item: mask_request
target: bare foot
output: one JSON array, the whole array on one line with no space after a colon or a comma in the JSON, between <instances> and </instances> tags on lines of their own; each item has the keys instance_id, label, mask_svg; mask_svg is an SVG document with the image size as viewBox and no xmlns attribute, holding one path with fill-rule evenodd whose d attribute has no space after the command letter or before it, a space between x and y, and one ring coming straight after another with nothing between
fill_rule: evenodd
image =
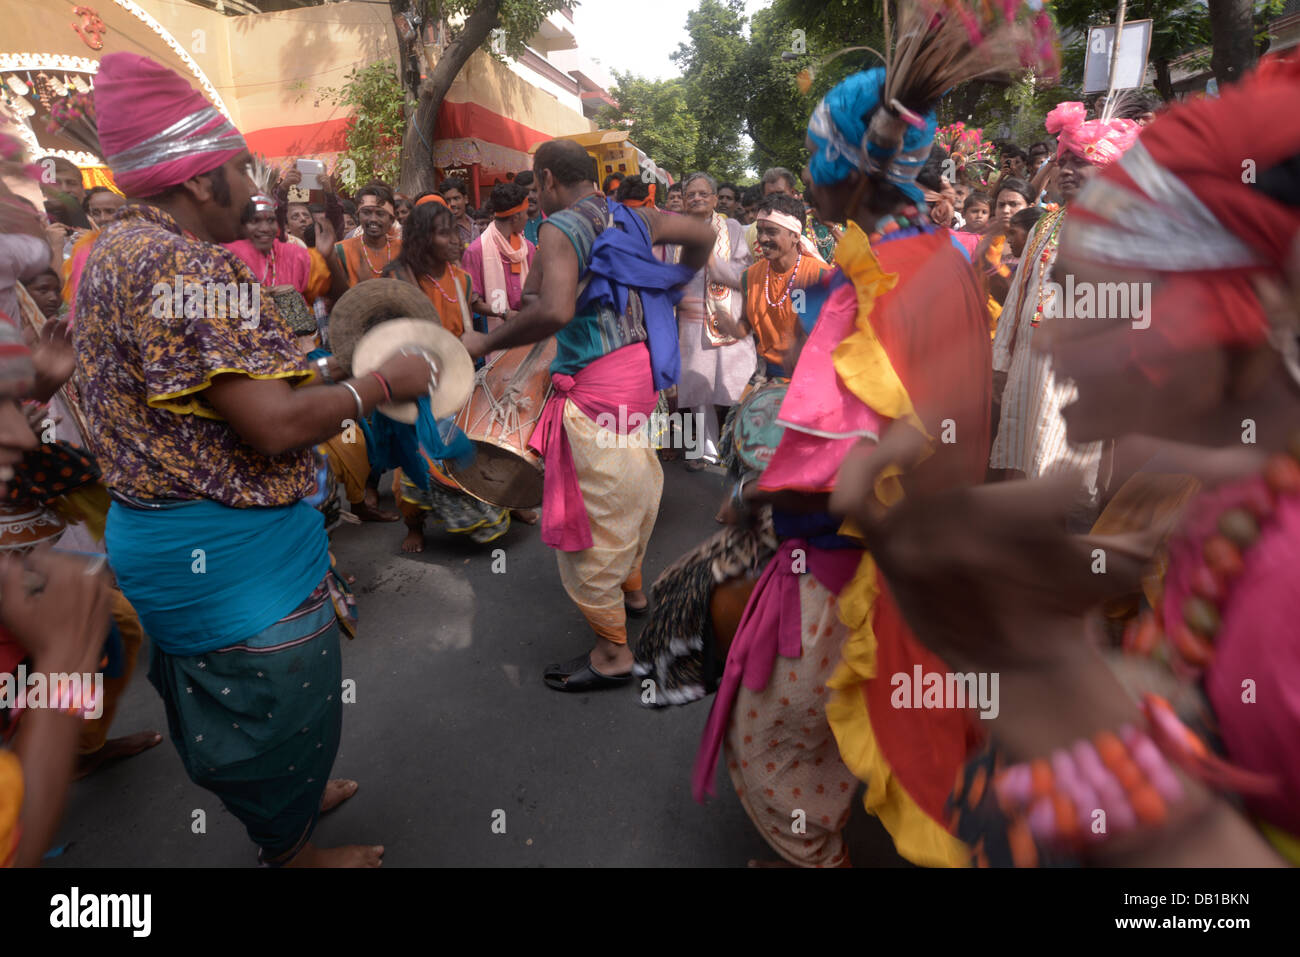
<instances>
[{"instance_id":1,"label":"bare foot","mask_svg":"<svg viewBox=\"0 0 1300 957\"><path fill-rule=\"evenodd\" d=\"M334 848L319 848L309 842L297 855L284 866L294 868L377 868L381 866L384 850L384 846L347 845Z\"/></svg>"},{"instance_id":2,"label":"bare foot","mask_svg":"<svg viewBox=\"0 0 1300 957\"><path fill-rule=\"evenodd\" d=\"M351 503L351 513L364 522L393 522L399 520L401 516L398 512L385 510L378 507L377 503L373 505L364 502L358 503Z\"/></svg>"},{"instance_id":3,"label":"bare foot","mask_svg":"<svg viewBox=\"0 0 1300 957\"><path fill-rule=\"evenodd\" d=\"M424 537L422 529L410 529L402 541L401 546L401 551L407 553L420 553L423 551Z\"/></svg>"},{"instance_id":4,"label":"bare foot","mask_svg":"<svg viewBox=\"0 0 1300 957\"><path fill-rule=\"evenodd\" d=\"M94 753L78 756L75 779L81 779L117 761L134 756L161 743L162 735L155 731L143 731L137 733L108 740L102 748Z\"/></svg>"},{"instance_id":5,"label":"bare foot","mask_svg":"<svg viewBox=\"0 0 1300 957\"><path fill-rule=\"evenodd\" d=\"M537 510L533 509L515 509L511 511L511 518L528 525L536 525L539 519L539 514Z\"/></svg>"},{"instance_id":6,"label":"bare foot","mask_svg":"<svg viewBox=\"0 0 1300 957\"><path fill-rule=\"evenodd\" d=\"M327 784L321 803L320 813L324 814L330 812L355 794L360 786L357 781L345 779L331 779Z\"/></svg>"}]
</instances>

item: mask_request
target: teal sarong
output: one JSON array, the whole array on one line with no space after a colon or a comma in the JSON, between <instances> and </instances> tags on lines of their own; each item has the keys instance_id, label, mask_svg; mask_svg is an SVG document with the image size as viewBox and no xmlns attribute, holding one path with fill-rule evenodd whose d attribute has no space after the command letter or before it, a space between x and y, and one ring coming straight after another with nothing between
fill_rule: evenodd
<instances>
[{"instance_id":1,"label":"teal sarong","mask_svg":"<svg viewBox=\"0 0 1300 957\"><path fill-rule=\"evenodd\" d=\"M329 589L324 582L282 620L234 645L199 655L170 655L153 643L148 677L164 700L170 734L192 781L215 794L245 826L264 863L275 866L291 859L308 841L318 819L320 805L339 746L342 715L340 629Z\"/></svg>"}]
</instances>

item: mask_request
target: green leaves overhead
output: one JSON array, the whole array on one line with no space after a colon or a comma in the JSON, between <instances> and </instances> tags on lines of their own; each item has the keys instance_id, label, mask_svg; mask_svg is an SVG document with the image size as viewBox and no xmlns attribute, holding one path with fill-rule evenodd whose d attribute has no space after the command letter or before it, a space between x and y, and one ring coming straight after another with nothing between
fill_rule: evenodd
<instances>
[{"instance_id":1,"label":"green leaves overhead","mask_svg":"<svg viewBox=\"0 0 1300 957\"><path fill-rule=\"evenodd\" d=\"M404 109L404 95L392 60L374 62L365 68L351 70L340 87L320 90L320 98L342 107L352 114L346 133L347 157L355 163L357 184L363 184L376 178L391 182L396 178L400 165L403 130L406 124Z\"/></svg>"}]
</instances>

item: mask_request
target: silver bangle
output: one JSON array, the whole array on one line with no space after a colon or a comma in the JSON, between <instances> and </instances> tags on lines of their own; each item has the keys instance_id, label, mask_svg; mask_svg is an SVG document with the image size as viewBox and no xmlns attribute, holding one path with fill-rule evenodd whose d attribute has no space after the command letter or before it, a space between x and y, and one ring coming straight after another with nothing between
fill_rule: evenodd
<instances>
[{"instance_id":1,"label":"silver bangle","mask_svg":"<svg viewBox=\"0 0 1300 957\"><path fill-rule=\"evenodd\" d=\"M358 390L349 382L344 382L340 384L351 392L356 402L356 417L358 421L364 417L363 402Z\"/></svg>"},{"instance_id":2,"label":"silver bangle","mask_svg":"<svg viewBox=\"0 0 1300 957\"><path fill-rule=\"evenodd\" d=\"M328 364L328 359L324 357L313 360L321 379L328 384L335 384L335 382L330 374Z\"/></svg>"}]
</instances>

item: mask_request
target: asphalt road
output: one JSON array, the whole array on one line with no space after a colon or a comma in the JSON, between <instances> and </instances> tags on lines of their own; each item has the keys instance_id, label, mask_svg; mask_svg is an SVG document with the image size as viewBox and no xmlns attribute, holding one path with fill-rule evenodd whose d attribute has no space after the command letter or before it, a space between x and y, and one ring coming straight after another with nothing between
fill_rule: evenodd
<instances>
[{"instance_id":1,"label":"asphalt road","mask_svg":"<svg viewBox=\"0 0 1300 957\"><path fill-rule=\"evenodd\" d=\"M356 681L356 702L345 705L343 738L333 775L358 779L358 794L319 824L317 844L383 843L386 866L743 866L750 858L776 859L739 806L724 768L718 768L718 798L701 807L690 796L690 771L711 700L657 711L642 707L634 687L576 696L553 692L540 680L543 667L591 647L591 632L561 587L553 553L541 543L538 528L517 524L498 542L480 547L430 530L423 555L402 555L398 549L404 525L343 525L333 536L340 568L355 575L361 625L357 639L344 645L344 676ZM152 727L165 733L162 745L74 784L50 866L238 867L255 865L255 851L244 830L213 795L190 782L169 739L161 701L145 677L147 649L113 726L114 736ZM665 463L665 490L645 569L647 580L710 533L721 488L718 472L687 473L680 462ZM858 865L900 866L888 839L859 803L849 826L850 855ZM504 549L505 572L493 573L494 548ZM197 810L204 811L206 833L193 833Z\"/></svg>"}]
</instances>

